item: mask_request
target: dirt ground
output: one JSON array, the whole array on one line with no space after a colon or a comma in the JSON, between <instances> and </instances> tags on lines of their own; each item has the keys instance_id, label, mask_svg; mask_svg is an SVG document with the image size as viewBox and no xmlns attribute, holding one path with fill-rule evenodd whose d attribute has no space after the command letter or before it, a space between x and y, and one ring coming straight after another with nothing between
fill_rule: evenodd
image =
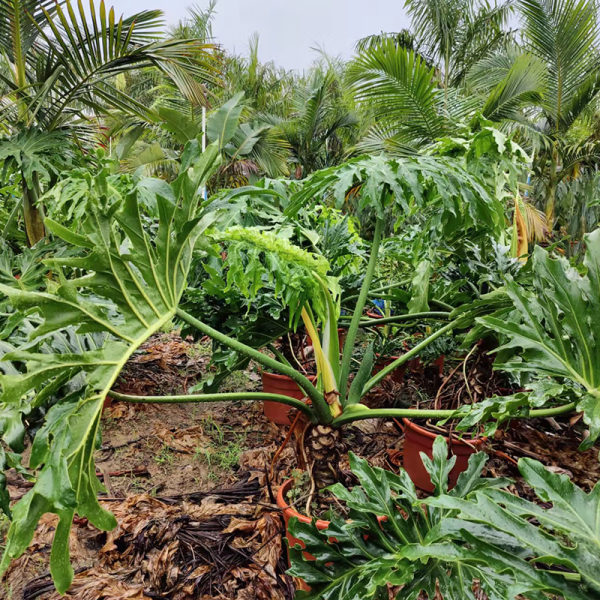
<instances>
[{"instance_id":1,"label":"dirt ground","mask_svg":"<svg viewBox=\"0 0 600 600\"><path fill-rule=\"evenodd\" d=\"M287 567L281 514L274 503L274 495L283 481L291 476L296 465L293 443L286 446L275 465L272 460L285 439L287 430L266 420L259 402L151 405L114 402L103 411L103 443L96 456L98 474L107 491L100 496L103 505L115 514L119 526L113 532L100 532L83 519L77 518L69 541L76 577L67 597L76 600L164 599L175 600L206 600L210 598L243 600L292 599L295 585L285 573ZM533 500L533 495L519 477L516 462L522 455L538 459L550 468L570 476L587 491L600 479L597 447L582 454L577 449L582 438L575 418L560 421L548 420L514 423L500 430L485 446L491 457L486 475L514 477L513 492ZM187 392L207 374L211 347L168 333L152 339L126 368L117 388L123 393L153 395ZM59 600L48 573L50 548L57 517L47 514L39 525L29 550L13 564L0 588L1 600ZM350 449L379 466L397 470L403 463L403 438L400 426L392 421L371 420L345 431ZM247 371L234 374L225 383L222 391L252 391L260 389L260 373L252 364ZM388 382L370 398L371 406L396 404L403 390ZM25 494L30 484L14 475L9 488L13 500Z\"/></svg>"}]
</instances>

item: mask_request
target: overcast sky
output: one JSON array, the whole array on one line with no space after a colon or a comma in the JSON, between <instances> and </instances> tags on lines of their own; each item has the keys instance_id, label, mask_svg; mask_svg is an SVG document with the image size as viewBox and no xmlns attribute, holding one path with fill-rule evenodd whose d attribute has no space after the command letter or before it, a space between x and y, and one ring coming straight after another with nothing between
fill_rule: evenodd
<instances>
[{"instance_id":1,"label":"overcast sky","mask_svg":"<svg viewBox=\"0 0 600 600\"><path fill-rule=\"evenodd\" d=\"M263 61L273 60L279 65L289 69L305 69L317 55L311 48L320 47L332 55L351 56L354 42L361 37L382 31L395 31L408 26L402 0L218 0L213 28L216 39L227 48L246 55L248 38L254 31L260 35L259 58ZM117 10L122 10L126 16L138 11L150 8L161 8L169 22L174 22L185 15L187 6L194 4L204 9L208 4L208 0L113 0Z\"/></svg>"}]
</instances>

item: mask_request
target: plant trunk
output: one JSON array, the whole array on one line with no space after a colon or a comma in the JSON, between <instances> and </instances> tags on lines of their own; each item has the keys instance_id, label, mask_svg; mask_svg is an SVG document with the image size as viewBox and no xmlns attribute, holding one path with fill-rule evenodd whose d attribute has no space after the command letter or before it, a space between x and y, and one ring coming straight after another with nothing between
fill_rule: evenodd
<instances>
[{"instance_id":1,"label":"plant trunk","mask_svg":"<svg viewBox=\"0 0 600 600\"><path fill-rule=\"evenodd\" d=\"M45 229L43 219L42 210L38 203L39 195L39 179L37 173L34 173L32 181L33 185L29 187L25 179L22 180L23 200L23 209L26 233L29 247L32 247L45 237Z\"/></svg>"},{"instance_id":2,"label":"plant trunk","mask_svg":"<svg viewBox=\"0 0 600 600\"><path fill-rule=\"evenodd\" d=\"M558 167L558 152L556 147L553 148L549 179L548 194L545 211L549 229L551 234L553 229L556 197L556 189L558 181L558 175L557 171Z\"/></svg>"},{"instance_id":3,"label":"plant trunk","mask_svg":"<svg viewBox=\"0 0 600 600\"><path fill-rule=\"evenodd\" d=\"M304 438L305 448L309 464L312 468L312 475L317 489L321 490L339 481L339 467L340 459L343 448L343 439L341 431L328 426L316 425L309 428L306 432Z\"/></svg>"}]
</instances>

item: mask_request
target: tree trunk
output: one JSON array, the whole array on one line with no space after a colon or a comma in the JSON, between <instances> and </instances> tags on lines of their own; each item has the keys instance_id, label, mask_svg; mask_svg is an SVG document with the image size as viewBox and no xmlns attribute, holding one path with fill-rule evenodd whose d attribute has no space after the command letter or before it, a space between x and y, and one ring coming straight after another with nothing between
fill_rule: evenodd
<instances>
[{"instance_id":1,"label":"tree trunk","mask_svg":"<svg viewBox=\"0 0 600 600\"><path fill-rule=\"evenodd\" d=\"M335 483L339 480L339 468L340 458L343 447L342 434L339 429L334 429L328 426L317 425L308 429L305 435L305 447L309 464L312 465L312 473L317 490L321 490Z\"/></svg>"},{"instance_id":2,"label":"tree trunk","mask_svg":"<svg viewBox=\"0 0 600 600\"><path fill-rule=\"evenodd\" d=\"M551 233L553 229L555 211L556 191L558 180L558 175L557 171L558 167L558 152L556 146L553 149L550 170L548 192L545 211L549 229Z\"/></svg>"},{"instance_id":3,"label":"tree trunk","mask_svg":"<svg viewBox=\"0 0 600 600\"><path fill-rule=\"evenodd\" d=\"M23 198L23 209L26 233L29 247L33 246L45 237L45 229L43 219L42 208L38 205L39 191L39 181L38 174L34 172L31 189L27 184L26 180L23 178L22 182Z\"/></svg>"}]
</instances>

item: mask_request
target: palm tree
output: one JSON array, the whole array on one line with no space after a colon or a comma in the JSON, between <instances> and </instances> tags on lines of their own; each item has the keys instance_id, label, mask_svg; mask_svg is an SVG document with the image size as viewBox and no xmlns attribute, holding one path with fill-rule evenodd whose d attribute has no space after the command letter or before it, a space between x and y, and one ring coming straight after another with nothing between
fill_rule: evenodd
<instances>
[{"instance_id":1,"label":"palm tree","mask_svg":"<svg viewBox=\"0 0 600 600\"><path fill-rule=\"evenodd\" d=\"M97 128L96 117L111 108L120 110L146 120L157 120L156 115L116 86L115 76L128 71L148 67L158 68L188 94L202 95L203 91L199 82L212 76L215 70L209 44L195 40L160 40L159 31L162 26L161 11L144 11L126 19L116 19L114 9L106 10L103 0L97 11L90 0L90 16L86 15L82 3L78 4L78 15L69 0L62 5L52 0L0 0L0 46L2 66L0 73L3 91L0 101L0 118L7 133L12 135L9 146L4 146L4 157L17 165L28 165L32 141L39 145L43 134L61 133L79 142ZM21 167L24 217L29 244L36 244L44 234L43 217L36 203L40 193L42 171L28 173Z\"/></svg>"},{"instance_id":2,"label":"palm tree","mask_svg":"<svg viewBox=\"0 0 600 600\"><path fill-rule=\"evenodd\" d=\"M425 59L413 51L397 45L393 39L388 38L358 54L348 67L346 75L347 81L363 111L370 115L374 123L358 146L361 150L373 152L386 151L393 154L412 154L428 147L438 138L454 134L470 122L475 113L480 113L484 118L497 123L522 120L521 108L539 100L543 91L544 67L535 57L524 54L504 68L493 71L489 68L477 71L478 65L488 62L496 55L483 59L471 67L468 80L471 90L465 86L445 88L438 79L436 68L428 65ZM473 74L481 74L480 80Z\"/></svg>"},{"instance_id":3,"label":"palm tree","mask_svg":"<svg viewBox=\"0 0 600 600\"><path fill-rule=\"evenodd\" d=\"M595 112L595 105L600 85L600 54L598 45L599 27L596 0L520 0L519 5L522 25L523 45L528 52L537 57L546 67L546 89L531 131L539 136L542 146L538 153L535 168L546 181L546 195L545 210L550 226L554 220L557 186L566 177L573 175L580 165L591 157L599 158L600 152L596 143L591 144L586 140L570 140L570 135L589 109Z\"/></svg>"},{"instance_id":4,"label":"palm tree","mask_svg":"<svg viewBox=\"0 0 600 600\"><path fill-rule=\"evenodd\" d=\"M225 57L223 69L227 98L243 91L250 107L257 112L267 112L281 116L285 115L289 107L297 77L291 72L276 66L272 61L264 63L259 60L259 38L258 34L253 34L248 41L248 47L249 51L247 56L229 55Z\"/></svg>"},{"instance_id":5,"label":"palm tree","mask_svg":"<svg viewBox=\"0 0 600 600\"><path fill-rule=\"evenodd\" d=\"M441 66L443 88L447 94L451 86L457 86L462 82L471 66L500 46L507 36L505 28L511 8L511 3L491 4L486 0L482 3L471 0L406 0L405 6L411 19L412 30L419 41L419 50L434 60Z\"/></svg>"},{"instance_id":6,"label":"palm tree","mask_svg":"<svg viewBox=\"0 0 600 600\"><path fill-rule=\"evenodd\" d=\"M354 143L359 123L358 115L354 109L353 101L344 85L341 73L341 65L329 62L326 66L317 65L304 81L297 81L288 112L283 116L265 113L258 115L258 119L278 127L291 148L291 162L296 165L296 178L300 179L316 170L335 165L342 161L348 148Z\"/></svg>"},{"instance_id":7,"label":"palm tree","mask_svg":"<svg viewBox=\"0 0 600 600\"><path fill-rule=\"evenodd\" d=\"M249 39L249 56L228 55L222 48L215 46L215 52L220 68L219 81L210 81L204 86L206 102L196 102L159 72L148 69L124 76L124 87L137 100L152 108L160 120L154 123L144 123L141 119L120 114L109 120L110 134L119 140L114 147L123 169L170 179L176 175L177 157L186 142L201 133L201 107L207 105L208 142L221 140L221 165L209 183L209 188L241 186L262 176L273 177L289 176L289 146L279 128L260 119L260 111L264 110L273 115L285 114L293 88L291 73L277 67L272 63L261 63L258 57L259 36L254 35ZM193 35L208 42L212 40L212 20L215 14L215 2L211 2L206 10L193 7L188 10L188 15L170 31L174 37ZM230 131L224 141L221 129L226 122Z\"/></svg>"}]
</instances>

